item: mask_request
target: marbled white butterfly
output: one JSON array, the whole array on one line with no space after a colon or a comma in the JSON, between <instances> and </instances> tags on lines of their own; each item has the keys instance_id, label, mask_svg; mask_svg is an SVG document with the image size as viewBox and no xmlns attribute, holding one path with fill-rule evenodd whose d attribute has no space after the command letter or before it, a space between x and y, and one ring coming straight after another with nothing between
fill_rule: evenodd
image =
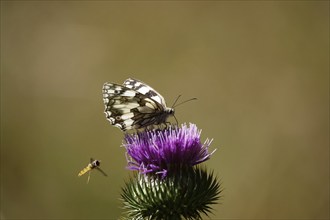
<instances>
[{"instance_id":1,"label":"marbled white butterfly","mask_svg":"<svg viewBox=\"0 0 330 220\"><path fill-rule=\"evenodd\" d=\"M110 123L124 131L134 129L144 128L151 125L156 125L166 123L167 118L172 115L174 115L174 109L167 107L164 98L159 93L149 86L141 81L129 78L121 85L113 83L105 83L103 86L103 98L105 106L105 114Z\"/></svg>"}]
</instances>

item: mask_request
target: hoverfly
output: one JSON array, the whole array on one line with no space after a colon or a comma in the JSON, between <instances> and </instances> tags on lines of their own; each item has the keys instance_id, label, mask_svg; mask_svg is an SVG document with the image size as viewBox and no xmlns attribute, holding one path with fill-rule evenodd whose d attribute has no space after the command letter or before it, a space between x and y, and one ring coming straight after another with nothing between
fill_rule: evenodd
<instances>
[{"instance_id":1,"label":"hoverfly","mask_svg":"<svg viewBox=\"0 0 330 220\"><path fill-rule=\"evenodd\" d=\"M105 176L107 176L107 175L102 169L101 170L99 166L100 166L101 161L97 160L95 160L92 158L90 158L90 163L83 169L78 173L78 177L79 177L87 173L87 172L89 173L87 181L87 185L89 182L90 178L90 174L93 169L97 169L99 171Z\"/></svg>"}]
</instances>

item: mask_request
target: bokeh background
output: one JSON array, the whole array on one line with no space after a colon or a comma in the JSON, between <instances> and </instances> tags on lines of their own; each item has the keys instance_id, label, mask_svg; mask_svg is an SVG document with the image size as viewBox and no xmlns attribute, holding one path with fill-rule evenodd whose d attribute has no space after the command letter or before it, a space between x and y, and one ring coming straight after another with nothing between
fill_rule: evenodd
<instances>
[{"instance_id":1,"label":"bokeh background","mask_svg":"<svg viewBox=\"0 0 330 220\"><path fill-rule=\"evenodd\" d=\"M190 1L124 1L1 1L1 219L118 219L122 213L120 197L121 188L132 172L126 170L125 150L121 146L123 133L105 120L101 89L105 81L121 83L128 77L140 79L158 90L170 106L180 93L185 100L197 96L197 101L184 104L176 109L176 115L180 122L194 122L202 129L202 138L215 138L211 148L219 149L206 164L221 180L224 190L219 204L213 206L214 213L204 219L329 219L329 1ZM78 179L77 174L88 163L91 156L101 160L103 170L108 173L107 179L96 172L92 173L90 184L86 184L87 175Z\"/></svg>"}]
</instances>

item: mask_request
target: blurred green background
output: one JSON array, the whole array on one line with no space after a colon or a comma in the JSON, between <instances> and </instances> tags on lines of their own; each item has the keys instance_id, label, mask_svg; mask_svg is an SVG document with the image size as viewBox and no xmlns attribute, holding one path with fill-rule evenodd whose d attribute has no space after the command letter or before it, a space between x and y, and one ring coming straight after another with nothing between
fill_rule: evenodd
<instances>
[{"instance_id":1,"label":"blurred green background","mask_svg":"<svg viewBox=\"0 0 330 220\"><path fill-rule=\"evenodd\" d=\"M221 180L224 190L221 204L214 205L214 214L204 219L329 219L329 19L329 1L211 1L207 2L169 1L156 2L150 1L1 1L1 219L116 219L122 215L120 196L121 188L132 172L126 170L125 150L121 146L123 133L105 120L101 89L105 81L121 83L130 76L146 82L159 91L165 98L170 107L179 94L183 95L182 100L194 97L199 99L176 108L176 115L180 122L192 122L202 129L202 139L213 138L212 149L219 149L206 164ZM90 184L86 184L87 176L77 177L78 172L88 163L91 156L101 160L103 170L109 174L106 179L96 171L92 173Z\"/></svg>"}]
</instances>

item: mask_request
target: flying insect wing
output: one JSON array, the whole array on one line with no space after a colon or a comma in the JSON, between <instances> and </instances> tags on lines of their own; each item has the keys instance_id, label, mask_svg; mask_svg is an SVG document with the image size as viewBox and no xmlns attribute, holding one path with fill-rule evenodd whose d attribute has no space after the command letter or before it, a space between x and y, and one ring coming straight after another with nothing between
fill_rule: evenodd
<instances>
[{"instance_id":1,"label":"flying insect wing","mask_svg":"<svg viewBox=\"0 0 330 220\"><path fill-rule=\"evenodd\" d=\"M97 167L96 168L97 170L101 172L104 176L108 176L107 175L101 168Z\"/></svg>"}]
</instances>

